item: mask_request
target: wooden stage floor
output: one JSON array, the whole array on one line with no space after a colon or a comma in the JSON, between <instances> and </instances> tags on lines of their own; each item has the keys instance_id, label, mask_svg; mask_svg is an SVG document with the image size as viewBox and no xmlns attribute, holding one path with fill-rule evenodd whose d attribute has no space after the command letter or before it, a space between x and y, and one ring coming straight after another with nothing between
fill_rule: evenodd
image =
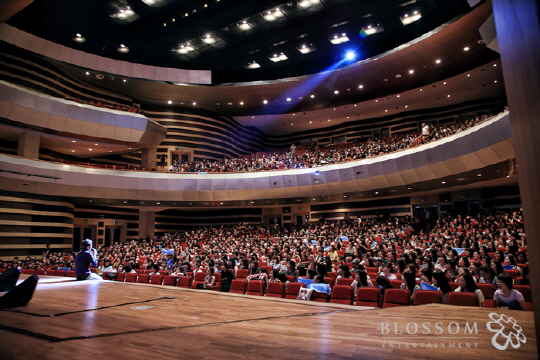
<instances>
[{"instance_id":1,"label":"wooden stage floor","mask_svg":"<svg viewBox=\"0 0 540 360\"><path fill-rule=\"evenodd\" d=\"M382 309L257 297L143 284L85 281L79 282L61 278L42 276L31 301L27 306L0 311L0 359L187 359L454 359L505 359L511 356L522 359L538 359L533 318L531 312L507 311L438 305ZM508 334L517 347L508 346L505 351L496 349L492 342L494 335L497 344L504 347ZM519 334L519 328L525 337L525 344L511 334ZM500 321L501 313L515 319L516 326L506 318ZM488 321L493 321L492 330L502 329L500 333L488 331Z\"/></svg>"}]
</instances>

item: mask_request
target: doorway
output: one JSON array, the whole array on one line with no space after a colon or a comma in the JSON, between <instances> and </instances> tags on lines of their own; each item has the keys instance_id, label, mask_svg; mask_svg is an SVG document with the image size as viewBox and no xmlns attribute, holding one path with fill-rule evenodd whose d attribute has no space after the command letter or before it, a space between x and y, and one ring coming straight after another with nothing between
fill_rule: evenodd
<instances>
[{"instance_id":1,"label":"doorway","mask_svg":"<svg viewBox=\"0 0 540 360\"><path fill-rule=\"evenodd\" d=\"M105 229L105 240L104 247L109 247L113 244L116 243L120 243L120 241L121 227L111 227L107 226Z\"/></svg>"}]
</instances>

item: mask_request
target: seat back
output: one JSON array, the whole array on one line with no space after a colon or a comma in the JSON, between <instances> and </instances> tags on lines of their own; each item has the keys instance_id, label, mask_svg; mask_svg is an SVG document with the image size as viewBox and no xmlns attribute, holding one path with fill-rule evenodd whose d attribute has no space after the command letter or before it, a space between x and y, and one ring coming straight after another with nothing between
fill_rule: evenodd
<instances>
[{"instance_id":1,"label":"seat back","mask_svg":"<svg viewBox=\"0 0 540 360\"><path fill-rule=\"evenodd\" d=\"M415 292L414 299L414 305L433 304L433 303L438 304L442 303L442 296L440 292L435 290L418 290Z\"/></svg>"},{"instance_id":2,"label":"seat back","mask_svg":"<svg viewBox=\"0 0 540 360\"><path fill-rule=\"evenodd\" d=\"M327 282L331 289L332 288L334 287L334 282L335 284L334 278L330 277L324 277L325 281Z\"/></svg>"},{"instance_id":3,"label":"seat back","mask_svg":"<svg viewBox=\"0 0 540 360\"><path fill-rule=\"evenodd\" d=\"M137 280L138 274L136 273L128 273L125 278L125 282L136 282Z\"/></svg>"},{"instance_id":4,"label":"seat back","mask_svg":"<svg viewBox=\"0 0 540 360\"><path fill-rule=\"evenodd\" d=\"M328 302L328 294L320 292L314 291L313 291L311 296L311 300L313 301L320 302Z\"/></svg>"},{"instance_id":5,"label":"seat back","mask_svg":"<svg viewBox=\"0 0 540 360\"><path fill-rule=\"evenodd\" d=\"M456 290L459 286L460 285L456 282L449 282L449 284L451 288L451 290L452 292Z\"/></svg>"},{"instance_id":6,"label":"seat back","mask_svg":"<svg viewBox=\"0 0 540 360\"><path fill-rule=\"evenodd\" d=\"M246 278L249 274L249 270L247 269L238 269L236 273L236 277L237 279Z\"/></svg>"},{"instance_id":7,"label":"seat back","mask_svg":"<svg viewBox=\"0 0 540 360\"><path fill-rule=\"evenodd\" d=\"M495 308L496 304L494 298L494 294L496 290L496 288L494 284L476 283L477 287L482 291L484 298L484 306L490 308Z\"/></svg>"},{"instance_id":8,"label":"seat back","mask_svg":"<svg viewBox=\"0 0 540 360\"><path fill-rule=\"evenodd\" d=\"M249 282L247 292L246 294L249 295L263 296L264 294L264 284L266 283L262 280L253 280Z\"/></svg>"},{"instance_id":9,"label":"seat back","mask_svg":"<svg viewBox=\"0 0 540 360\"><path fill-rule=\"evenodd\" d=\"M176 287L187 288L191 287L190 286L190 281L189 276L180 276L177 283Z\"/></svg>"},{"instance_id":10,"label":"seat back","mask_svg":"<svg viewBox=\"0 0 540 360\"><path fill-rule=\"evenodd\" d=\"M385 291L385 295L383 304L383 308L395 307L404 306L409 306L410 295L408 290L402 289L389 289Z\"/></svg>"},{"instance_id":11,"label":"seat back","mask_svg":"<svg viewBox=\"0 0 540 360\"><path fill-rule=\"evenodd\" d=\"M26 269L24 273L25 274L29 275L33 275L35 273L35 269Z\"/></svg>"},{"instance_id":12,"label":"seat back","mask_svg":"<svg viewBox=\"0 0 540 360\"><path fill-rule=\"evenodd\" d=\"M174 286L176 282L176 277L170 275L166 275L163 280L163 285L166 286Z\"/></svg>"},{"instance_id":13,"label":"seat back","mask_svg":"<svg viewBox=\"0 0 540 360\"><path fill-rule=\"evenodd\" d=\"M147 274L140 274L137 279L137 283L148 283L149 281L149 275Z\"/></svg>"},{"instance_id":14,"label":"seat back","mask_svg":"<svg viewBox=\"0 0 540 360\"><path fill-rule=\"evenodd\" d=\"M74 270L68 270L66 274L66 277L76 277L76 274Z\"/></svg>"},{"instance_id":15,"label":"seat back","mask_svg":"<svg viewBox=\"0 0 540 360\"><path fill-rule=\"evenodd\" d=\"M55 274L55 270L47 270L45 274L47 276L54 276Z\"/></svg>"},{"instance_id":16,"label":"seat back","mask_svg":"<svg viewBox=\"0 0 540 360\"><path fill-rule=\"evenodd\" d=\"M158 274L156 274L152 276L150 280L150 284L159 285L161 285L163 280L163 279L162 275Z\"/></svg>"},{"instance_id":17,"label":"seat back","mask_svg":"<svg viewBox=\"0 0 540 360\"><path fill-rule=\"evenodd\" d=\"M467 306L474 306L478 307L479 305L478 298L476 294L475 293L457 292L453 292L448 295L448 305Z\"/></svg>"},{"instance_id":18,"label":"seat back","mask_svg":"<svg viewBox=\"0 0 540 360\"><path fill-rule=\"evenodd\" d=\"M337 285L348 285L350 286L354 281L354 279L350 278L341 278L337 280Z\"/></svg>"},{"instance_id":19,"label":"seat back","mask_svg":"<svg viewBox=\"0 0 540 360\"><path fill-rule=\"evenodd\" d=\"M268 286L265 296L268 297L272 297L283 298L283 290L284 284L283 284L279 282L270 282Z\"/></svg>"},{"instance_id":20,"label":"seat back","mask_svg":"<svg viewBox=\"0 0 540 360\"><path fill-rule=\"evenodd\" d=\"M362 287L357 289L357 294L356 299L355 306L365 306L380 307L381 295L380 289L376 287Z\"/></svg>"},{"instance_id":21,"label":"seat back","mask_svg":"<svg viewBox=\"0 0 540 360\"><path fill-rule=\"evenodd\" d=\"M124 282L126 274L127 273L118 273L116 278L115 278L112 280L117 281ZM65 275L68 276L70 275Z\"/></svg>"},{"instance_id":22,"label":"seat back","mask_svg":"<svg viewBox=\"0 0 540 360\"><path fill-rule=\"evenodd\" d=\"M205 283L204 282L206 275L204 272L197 272L194 277L194 281L201 282Z\"/></svg>"},{"instance_id":23,"label":"seat back","mask_svg":"<svg viewBox=\"0 0 540 360\"><path fill-rule=\"evenodd\" d=\"M351 286L349 285L340 285L338 284L332 289L330 303L336 303L348 305L352 305L353 301L353 290Z\"/></svg>"},{"instance_id":24,"label":"seat back","mask_svg":"<svg viewBox=\"0 0 540 360\"><path fill-rule=\"evenodd\" d=\"M504 270L505 273L509 274L512 278L513 279L515 280L517 278L521 275L519 271L517 270Z\"/></svg>"},{"instance_id":25,"label":"seat back","mask_svg":"<svg viewBox=\"0 0 540 360\"><path fill-rule=\"evenodd\" d=\"M39 269L37 270L36 271L36 275L43 275L45 274L45 270L43 269Z\"/></svg>"},{"instance_id":26,"label":"seat back","mask_svg":"<svg viewBox=\"0 0 540 360\"><path fill-rule=\"evenodd\" d=\"M298 295L299 292L301 287L305 287L306 286L302 283L289 283L287 287L285 298L288 299L297 299Z\"/></svg>"},{"instance_id":27,"label":"seat back","mask_svg":"<svg viewBox=\"0 0 540 360\"><path fill-rule=\"evenodd\" d=\"M389 280L389 281L394 289L400 289L402 282L403 281L397 280Z\"/></svg>"},{"instance_id":28,"label":"seat back","mask_svg":"<svg viewBox=\"0 0 540 360\"><path fill-rule=\"evenodd\" d=\"M234 279L231 283L230 291L228 292L233 293L244 294L246 291L246 287L247 281L244 279Z\"/></svg>"},{"instance_id":29,"label":"seat back","mask_svg":"<svg viewBox=\"0 0 540 360\"><path fill-rule=\"evenodd\" d=\"M530 286L526 285L513 285L513 289L514 289L518 291L523 295L526 306L528 311L532 311L533 310L532 303L532 299L531 290Z\"/></svg>"}]
</instances>

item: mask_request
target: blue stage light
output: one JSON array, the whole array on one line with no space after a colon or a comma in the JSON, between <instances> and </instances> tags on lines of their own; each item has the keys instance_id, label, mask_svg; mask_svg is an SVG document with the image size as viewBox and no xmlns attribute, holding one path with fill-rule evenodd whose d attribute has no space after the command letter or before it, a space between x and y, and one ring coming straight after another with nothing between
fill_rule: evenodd
<instances>
[{"instance_id":1,"label":"blue stage light","mask_svg":"<svg viewBox=\"0 0 540 360\"><path fill-rule=\"evenodd\" d=\"M347 51L345 56L345 60L346 60L350 61L355 59L356 57L356 55L354 51Z\"/></svg>"}]
</instances>

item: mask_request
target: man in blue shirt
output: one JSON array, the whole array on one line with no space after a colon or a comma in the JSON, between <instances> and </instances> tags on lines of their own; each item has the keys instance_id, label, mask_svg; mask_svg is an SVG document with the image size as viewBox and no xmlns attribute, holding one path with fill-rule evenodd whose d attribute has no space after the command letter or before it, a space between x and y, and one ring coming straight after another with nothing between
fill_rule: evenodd
<instances>
[{"instance_id":1,"label":"man in blue shirt","mask_svg":"<svg viewBox=\"0 0 540 360\"><path fill-rule=\"evenodd\" d=\"M100 276L96 274L91 272L90 266L97 267L97 254L96 249L92 248L92 240L87 239L82 242L82 246L81 250L77 253L75 261L75 271L77 280L103 280Z\"/></svg>"}]
</instances>

